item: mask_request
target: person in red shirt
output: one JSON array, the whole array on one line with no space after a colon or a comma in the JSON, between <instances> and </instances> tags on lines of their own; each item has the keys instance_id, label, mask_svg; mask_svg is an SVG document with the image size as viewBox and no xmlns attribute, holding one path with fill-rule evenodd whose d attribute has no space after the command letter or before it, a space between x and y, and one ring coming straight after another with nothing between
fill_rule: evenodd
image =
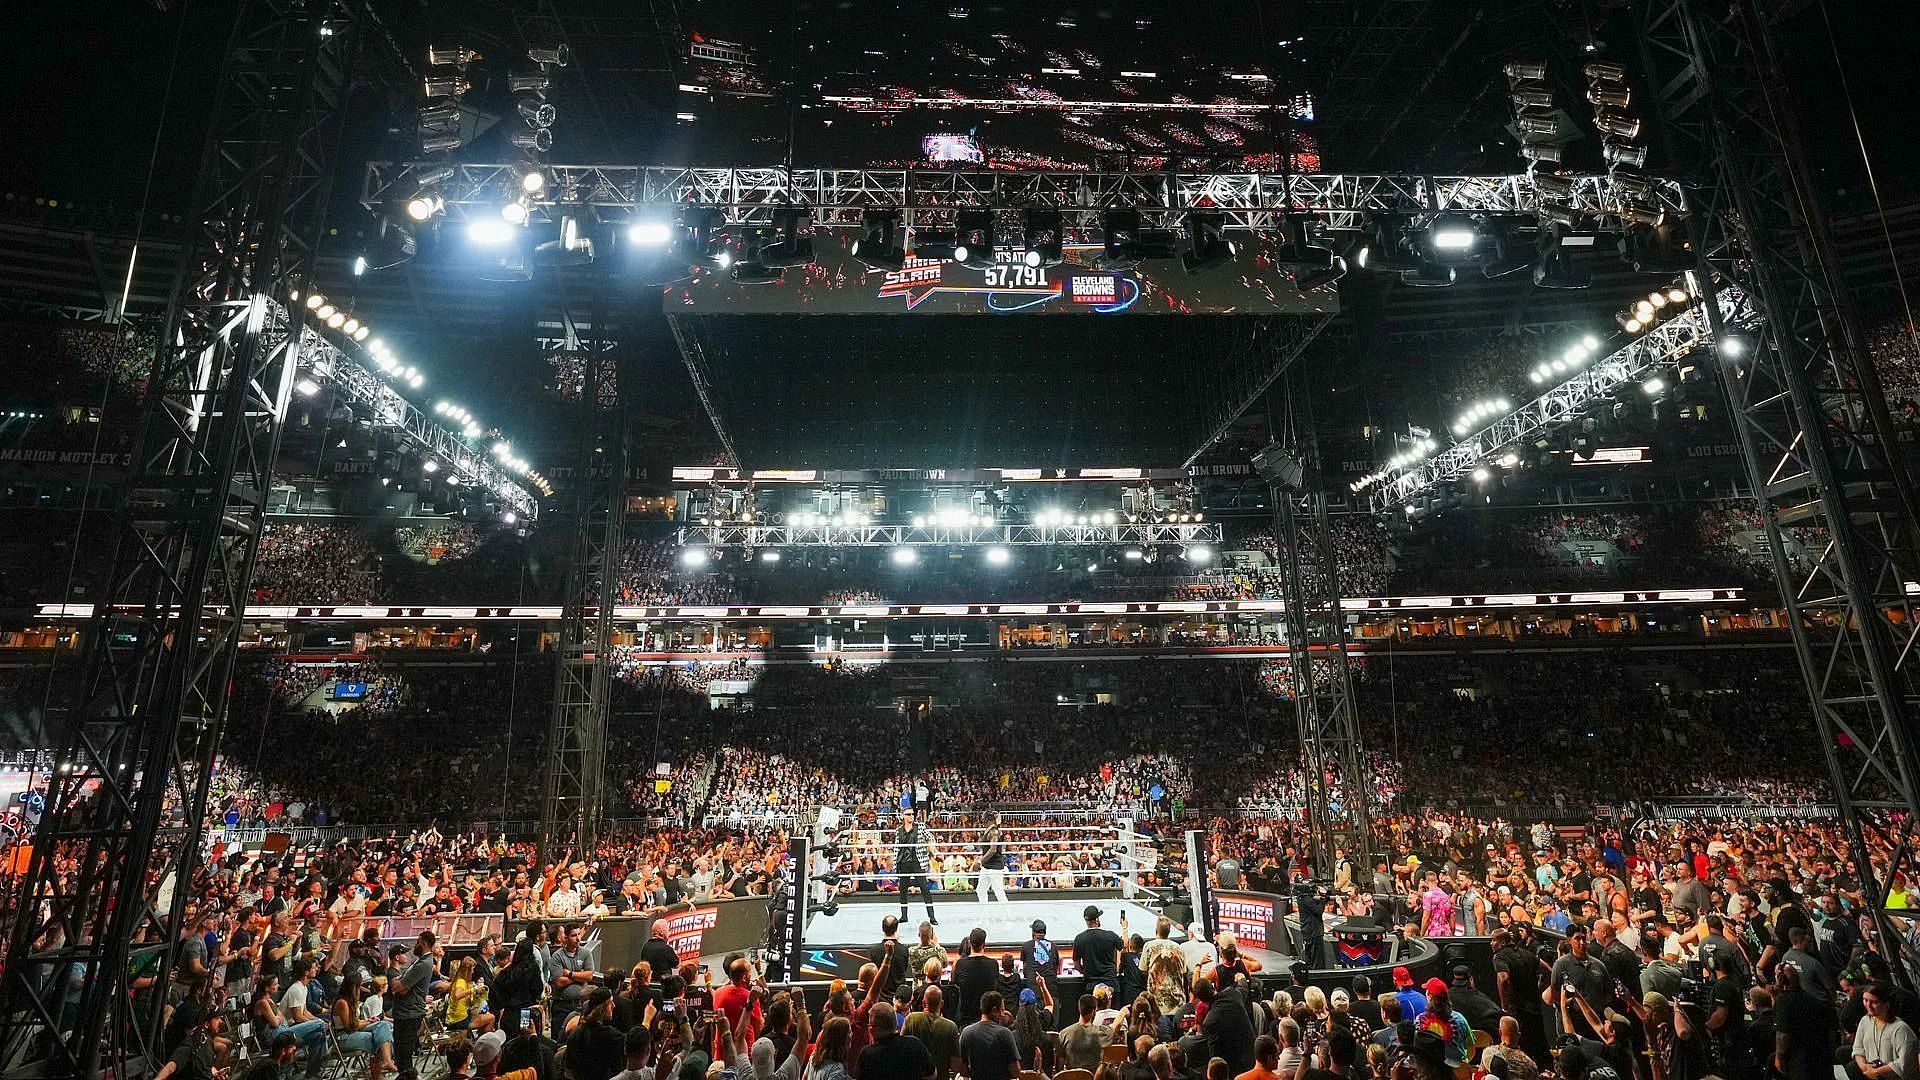
<instances>
[{"instance_id":1,"label":"person in red shirt","mask_svg":"<svg viewBox=\"0 0 1920 1080\"><path fill-rule=\"evenodd\" d=\"M752 985L754 973L750 961L743 955L735 953L729 956L724 965L729 982L713 992L713 1008L725 1015L732 1030L742 1035L742 1045L750 1046L758 1039L762 1018L759 998ZM712 1052L719 1054L718 1039Z\"/></svg>"}]
</instances>

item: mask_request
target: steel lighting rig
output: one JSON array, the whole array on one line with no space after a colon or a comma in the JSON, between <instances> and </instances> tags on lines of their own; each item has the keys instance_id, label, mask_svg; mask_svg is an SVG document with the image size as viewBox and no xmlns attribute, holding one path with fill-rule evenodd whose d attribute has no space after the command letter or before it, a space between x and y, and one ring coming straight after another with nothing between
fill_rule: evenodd
<instances>
[{"instance_id":1,"label":"steel lighting rig","mask_svg":"<svg viewBox=\"0 0 1920 1080\"><path fill-rule=\"evenodd\" d=\"M1176 228L1192 208L1219 212L1225 229L1282 230L1289 215L1313 215L1333 230L1359 229L1372 215L1428 215L1446 212L1533 216L1541 199L1532 175L1452 176L901 169L696 168L679 166L553 165L552 182L531 204L532 221L556 221L562 206L568 212L713 207L724 211L729 226L772 227L778 209L808 207L815 227L859 227L867 210L902 210L909 225L951 221L959 209L994 209L1013 218L1027 209L1058 209L1068 230L1098 230L1104 211L1137 208L1146 229ZM503 200L520 194L512 164L457 165L451 175L432 177L449 219L497 215ZM1606 175L1569 177L1555 194L1585 229L1619 232L1618 218L1608 219L1620 196ZM361 200L371 208L400 204L420 190L421 180L410 163L378 162L366 165ZM1687 208L1678 183L1655 179L1649 197L1662 213L1681 214Z\"/></svg>"},{"instance_id":2,"label":"steel lighting rig","mask_svg":"<svg viewBox=\"0 0 1920 1080\"><path fill-rule=\"evenodd\" d=\"M1496 462L1503 454L1536 436L1584 416L1597 403L1694 350L1712 343L1714 336L1705 308L1699 305L1654 327L1536 398L1458 442L1381 483L1369 496L1376 511L1404 505L1422 492L1467 478L1477 469ZM1722 323L1727 327L1751 331L1761 320L1746 293L1731 285L1722 285L1717 296Z\"/></svg>"},{"instance_id":3,"label":"steel lighting rig","mask_svg":"<svg viewBox=\"0 0 1920 1080\"><path fill-rule=\"evenodd\" d=\"M684 546L713 548L977 546L999 545L1010 546L1138 544L1220 544L1222 537L1220 524L1213 522L1162 523L1120 522L1115 524L950 526L929 523L923 527L896 524L791 526L742 523L688 526L679 530L679 540Z\"/></svg>"},{"instance_id":4,"label":"steel lighting rig","mask_svg":"<svg viewBox=\"0 0 1920 1080\"><path fill-rule=\"evenodd\" d=\"M530 519L538 512L536 499L507 473L459 435L407 401L385 381L310 327L304 328L306 354L324 361L311 367L314 374L334 386L339 396L367 413L377 424L391 427L445 464L444 468L463 483L500 499L507 506Z\"/></svg>"}]
</instances>

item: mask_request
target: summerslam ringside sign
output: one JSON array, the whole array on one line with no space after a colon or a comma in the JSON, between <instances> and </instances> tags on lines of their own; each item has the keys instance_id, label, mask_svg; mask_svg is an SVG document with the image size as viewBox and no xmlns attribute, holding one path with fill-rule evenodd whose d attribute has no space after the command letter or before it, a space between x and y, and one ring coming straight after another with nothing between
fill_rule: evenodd
<instances>
[{"instance_id":1,"label":"summerslam ringside sign","mask_svg":"<svg viewBox=\"0 0 1920 1080\"><path fill-rule=\"evenodd\" d=\"M815 237L815 263L783 270L776 282L742 283L719 267L706 267L664 288L668 313L821 314L928 313L943 314L1081 313L1092 314L1314 313L1338 310L1337 289L1327 285L1302 295L1289 266L1276 260L1274 247L1255 233L1236 234L1237 253L1225 262L1188 273L1177 258L1153 260L1122 269L1099 266L1100 244L1067 245L1060 265L1027 266L1022 249L998 250L992 265L970 266L948 260L909 258L899 270L870 269L851 255L851 234L823 233Z\"/></svg>"}]
</instances>

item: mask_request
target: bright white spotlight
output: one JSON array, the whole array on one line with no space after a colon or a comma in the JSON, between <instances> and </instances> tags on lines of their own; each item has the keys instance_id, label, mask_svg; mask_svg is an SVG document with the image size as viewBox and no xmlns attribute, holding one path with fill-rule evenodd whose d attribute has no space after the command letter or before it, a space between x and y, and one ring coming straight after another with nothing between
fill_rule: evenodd
<instances>
[{"instance_id":1,"label":"bright white spotlight","mask_svg":"<svg viewBox=\"0 0 1920 1080\"><path fill-rule=\"evenodd\" d=\"M1582 348L1590 353L1597 350L1600 345L1600 341L1596 336L1589 334L1584 337L1581 342Z\"/></svg>"},{"instance_id":2,"label":"bright white spotlight","mask_svg":"<svg viewBox=\"0 0 1920 1080\"><path fill-rule=\"evenodd\" d=\"M1476 483L1485 484L1491 479L1491 474L1490 470L1483 466L1472 470L1471 477Z\"/></svg>"},{"instance_id":3,"label":"bright white spotlight","mask_svg":"<svg viewBox=\"0 0 1920 1080\"><path fill-rule=\"evenodd\" d=\"M681 558L683 565L689 567L698 567L705 566L709 560L709 554L705 548L697 547L691 547L683 551Z\"/></svg>"},{"instance_id":4,"label":"bright white spotlight","mask_svg":"<svg viewBox=\"0 0 1920 1080\"><path fill-rule=\"evenodd\" d=\"M1203 545L1195 545L1187 548L1186 555L1189 562L1198 565L1204 565L1210 562L1212 558L1211 549Z\"/></svg>"},{"instance_id":5,"label":"bright white spotlight","mask_svg":"<svg viewBox=\"0 0 1920 1080\"><path fill-rule=\"evenodd\" d=\"M502 517L503 522L508 525L516 524L518 520L517 512L510 510L504 513Z\"/></svg>"},{"instance_id":6,"label":"bright white spotlight","mask_svg":"<svg viewBox=\"0 0 1920 1080\"><path fill-rule=\"evenodd\" d=\"M918 562L917 552L912 547L895 547L890 554L890 561L897 566L909 566Z\"/></svg>"},{"instance_id":7,"label":"bright white spotlight","mask_svg":"<svg viewBox=\"0 0 1920 1080\"><path fill-rule=\"evenodd\" d=\"M430 474L439 472L440 465L436 460L428 459L422 463L423 472Z\"/></svg>"},{"instance_id":8,"label":"bright white spotlight","mask_svg":"<svg viewBox=\"0 0 1920 1080\"><path fill-rule=\"evenodd\" d=\"M408 377L408 384L410 388L419 389L424 385L424 377L420 374L416 372Z\"/></svg>"},{"instance_id":9,"label":"bright white spotlight","mask_svg":"<svg viewBox=\"0 0 1920 1080\"><path fill-rule=\"evenodd\" d=\"M312 378L302 377L295 384L295 390L304 396L313 396L319 392L320 387Z\"/></svg>"},{"instance_id":10,"label":"bright white spotlight","mask_svg":"<svg viewBox=\"0 0 1920 1080\"><path fill-rule=\"evenodd\" d=\"M630 226L627 235L629 242L641 246L654 247L663 246L671 241L671 228L668 223L661 221L641 221Z\"/></svg>"},{"instance_id":11,"label":"bright white spotlight","mask_svg":"<svg viewBox=\"0 0 1920 1080\"><path fill-rule=\"evenodd\" d=\"M1128 548L1124 553L1124 557L1130 561L1141 561L1144 557L1144 552L1138 548Z\"/></svg>"},{"instance_id":12,"label":"bright white spotlight","mask_svg":"<svg viewBox=\"0 0 1920 1080\"><path fill-rule=\"evenodd\" d=\"M733 259L731 252L727 250L721 250L714 258L716 266L721 269L726 269L731 266Z\"/></svg>"},{"instance_id":13,"label":"bright white spotlight","mask_svg":"<svg viewBox=\"0 0 1920 1080\"><path fill-rule=\"evenodd\" d=\"M1747 345L1742 338L1728 336L1719 341L1719 351L1728 357L1737 358L1744 354Z\"/></svg>"},{"instance_id":14,"label":"bright white spotlight","mask_svg":"<svg viewBox=\"0 0 1920 1080\"><path fill-rule=\"evenodd\" d=\"M1476 234L1472 229L1456 226L1437 229L1431 234L1431 243L1435 250L1444 251L1468 251L1476 244Z\"/></svg>"},{"instance_id":15,"label":"bright white spotlight","mask_svg":"<svg viewBox=\"0 0 1920 1080\"><path fill-rule=\"evenodd\" d=\"M780 551L768 549L761 552L759 557L761 562L766 563L778 563L781 559Z\"/></svg>"},{"instance_id":16,"label":"bright white spotlight","mask_svg":"<svg viewBox=\"0 0 1920 1080\"><path fill-rule=\"evenodd\" d=\"M529 208L525 203L516 200L507 202L502 204L499 211L501 220L510 225L522 225L528 220Z\"/></svg>"},{"instance_id":17,"label":"bright white spotlight","mask_svg":"<svg viewBox=\"0 0 1920 1080\"><path fill-rule=\"evenodd\" d=\"M362 324L359 328L352 332L353 336L356 341L365 341L371 332L369 327Z\"/></svg>"},{"instance_id":18,"label":"bright white spotlight","mask_svg":"<svg viewBox=\"0 0 1920 1080\"><path fill-rule=\"evenodd\" d=\"M1663 379L1657 377L1649 379L1642 384L1642 388L1645 393L1651 396L1660 394L1666 389L1666 385Z\"/></svg>"},{"instance_id":19,"label":"bright white spotlight","mask_svg":"<svg viewBox=\"0 0 1920 1080\"><path fill-rule=\"evenodd\" d=\"M468 239L477 245L490 247L503 245L511 240L514 234L514 227L505 221L485 218L477 218L468 223L467 232Z\"/></svg>"},{"instance_id":20,"label":"bright white spotlight","mask_svg":"<svg viewBox=\"0 0 1920 1080\"><path fill-rule=\"evenodd\" d=\"M992 565L1005 565L1011 560L1011 552L1003 546L995 545L987 549L985 553L986 561Z\"/></svg>"},{"instance_id":21,"label":"bright white spotlight","mask_svg":"<svg viewBox=\"0 0 1920 1080\"><path fill-rule=\"evenodd\" d=\"M355 257L352 267L352 272L353 276L363 276L368 268L368 263L365 255L360 255Z\"/></svg>"}]
</instances>

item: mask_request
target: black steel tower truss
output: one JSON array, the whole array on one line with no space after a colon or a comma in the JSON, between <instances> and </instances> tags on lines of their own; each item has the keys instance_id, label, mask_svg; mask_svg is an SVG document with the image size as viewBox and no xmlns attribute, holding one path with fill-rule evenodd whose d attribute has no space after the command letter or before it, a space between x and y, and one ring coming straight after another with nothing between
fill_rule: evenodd
<instances>
[{"instance_id":1,"label":"black steel tower truss","mask_svg":"<svg viewBox=\"0 0 1920 1080\"><path fill-rule=\"evenodd\" d=\"M280 303L303 287L323 226L354 59L379 29L358 0L251 0L242 4L225 61L196 195L199 231L174 283L125 496L111 584L92 634L83 692L13 908L0 1013L14 1067L26 1063L51 1076L146 1075L157 1062L162 1003L178 953L202 839L207 793L283 418L301 354L303 306ZM62 1001L74 972L81 974L78 1002Z\"/></svg>"},{"instance_id":2,"label":"black steel tower truss","mask_svg":"<svg viewBox=\"0 0 1920 1080\"><path fill-rule=\"evenodd\" d=\"M1290 675L1305 786L1303 793L1315 876L1331 879L1339 850L1361 871L1370 870L1368 787L1358 715L1352 695L1346 619L1342 606L1338 567L1311 406L1298 368L1287 377L1275 443L1257 463L1270 483L1281 555Z\"/></svg>"},{"instance_id":3,"label":"black steel tower truss","mask_svg":"<svg viewBox=\"0 0 1920 1080\"><path fill-rule=\"evenodd\" d=\"M1882 949L1891 958L1910 949L1885 911L1886 884L1899 874L1915 876L1914 829L1920 818L1920 747L1916 746L1915 672L1920 613L1905 583L1920 580L1920 520L1912 477L1898 450L1887 407L1810 173L1807 151L1781 72L1768 5L1755 1L1648 0L1642 11L1643 49L1662 123L1654 147L1697 181L1691 222L1707 312L1720 319L1715 290L1731 282L1751 296L1766 318L1756 341L1720 336L1719 366L1753 489L1757 493L1824 753ZM1912 955L1893 969L1912 986ZM1807 556L1797 561L1784 542L1791 536Z\"/></svg>"},{"instance_id":4,"label":"black steel tower truss","mask_svg":"<svg viewBox=\"0 0 1920 1080\"><path fill-rule=\"evenodd\" d=\"M618 370L622 350L607 329L607 271L596 267L590 338L578 344L583 369L580 442L573 484L573 540L559 634L555 692L548 734L540 836L543 862L564 858L588 858L599 837L604 809L605 741L611 690L610 656L615 589L624 521L628 442L621 406L629 392Z\"/></svg>"}]
</instances>

